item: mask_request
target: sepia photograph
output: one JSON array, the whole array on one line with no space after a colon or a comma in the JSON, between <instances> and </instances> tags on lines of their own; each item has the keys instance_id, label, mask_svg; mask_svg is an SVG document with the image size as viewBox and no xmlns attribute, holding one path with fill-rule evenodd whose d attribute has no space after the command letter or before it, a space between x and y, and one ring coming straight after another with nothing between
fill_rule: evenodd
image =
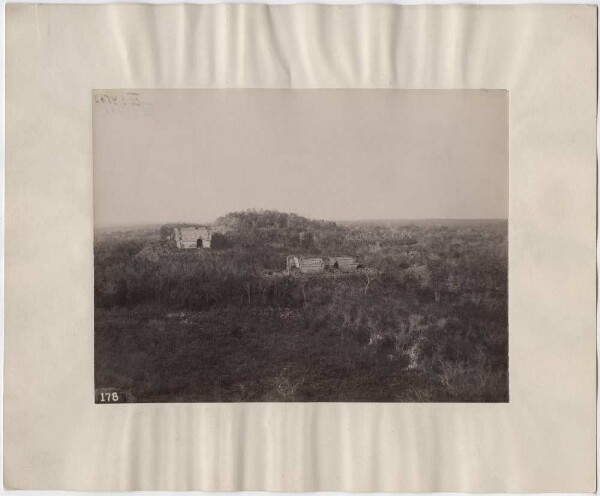
<instances>
[{"instance_id":1,"label":"sepia photograph","mask_svg":"<svg viewBox=\"0 0 600 496\"><path fill-rule=\"evenodd\" d=\"M503 90L328 90L227 89L223 90L94 90L93 95L94 227L94 370L96 403L213 402L509 402L508 255L508 92Z\"/></svg>"}]
</instances>

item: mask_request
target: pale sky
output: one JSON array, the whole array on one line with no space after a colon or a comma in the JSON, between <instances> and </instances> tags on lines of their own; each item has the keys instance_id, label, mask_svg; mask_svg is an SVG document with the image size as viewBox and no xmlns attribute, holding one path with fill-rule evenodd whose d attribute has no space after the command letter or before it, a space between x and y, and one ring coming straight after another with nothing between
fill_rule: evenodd
<instances>
[{"instance_id":1,"label":"pale sky","mask_svg":"<svg viewBox=\"0 0 600 496\"><path fill-rule=\"evenodd\" d=\"M151 90L132 96L120 91L96 92L94 107L94 202L96 226L178 222L209 222L226 213L251 208L292 212L312 218L338 220L439 218L508 218L508 92L495 90ZM113 101L100 95L116 97Z\"/></svg>"}]
</instances>

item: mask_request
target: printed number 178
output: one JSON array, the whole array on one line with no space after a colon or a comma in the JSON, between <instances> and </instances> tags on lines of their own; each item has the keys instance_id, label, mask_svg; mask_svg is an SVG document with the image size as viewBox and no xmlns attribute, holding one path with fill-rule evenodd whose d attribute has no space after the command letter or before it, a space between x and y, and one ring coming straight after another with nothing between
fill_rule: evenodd
<instances>
[{"instance_id":1,"label":"printed number 178","mask_svg":"<svg viewBox=\"0 0 600 496\"><path fill-rule=\"evenodd\" d=\"M119 397L117 392L107 392L105 393L100 393L100 402L117 402L119 401Z\"/></svg>"}]
</instances>

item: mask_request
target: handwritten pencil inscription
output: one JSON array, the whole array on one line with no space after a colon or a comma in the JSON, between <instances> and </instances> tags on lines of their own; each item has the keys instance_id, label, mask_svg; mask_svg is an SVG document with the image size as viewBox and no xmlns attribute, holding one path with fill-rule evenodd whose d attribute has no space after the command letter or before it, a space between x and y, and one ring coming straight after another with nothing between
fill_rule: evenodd
<instances>
[{"instance_id":1,"label":"handwritten pencil inscription","mask_svg":"<svg viewBox=\"0 0 600 496\"><path fill-rule=\"evenodd\" d=\"M153 104L143 101L139 93L133 92L125 92L123 93L95 93L93 97L94 104L100 112L107 114L111 113L120 114L130 114L144 116L154 116Z\"/></svg>"}]
</instances>

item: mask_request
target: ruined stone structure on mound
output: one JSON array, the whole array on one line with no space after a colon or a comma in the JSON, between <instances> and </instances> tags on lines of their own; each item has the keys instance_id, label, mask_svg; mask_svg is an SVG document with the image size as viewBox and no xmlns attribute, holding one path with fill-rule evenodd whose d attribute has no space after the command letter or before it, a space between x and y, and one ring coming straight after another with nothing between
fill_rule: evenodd
<instances>
[{"instance_id":1,"label":"ruined stone structure on mound","mask_svg":"<svg viewBox=\"0 0 600 496\"><path fill-rule=\"evenodd\" d=\"M176 227L174 230L174 238L177 248L182 249L211 248L212 230L206 226L196 226L194 227Z\"/></svg>"}]
</instances>

